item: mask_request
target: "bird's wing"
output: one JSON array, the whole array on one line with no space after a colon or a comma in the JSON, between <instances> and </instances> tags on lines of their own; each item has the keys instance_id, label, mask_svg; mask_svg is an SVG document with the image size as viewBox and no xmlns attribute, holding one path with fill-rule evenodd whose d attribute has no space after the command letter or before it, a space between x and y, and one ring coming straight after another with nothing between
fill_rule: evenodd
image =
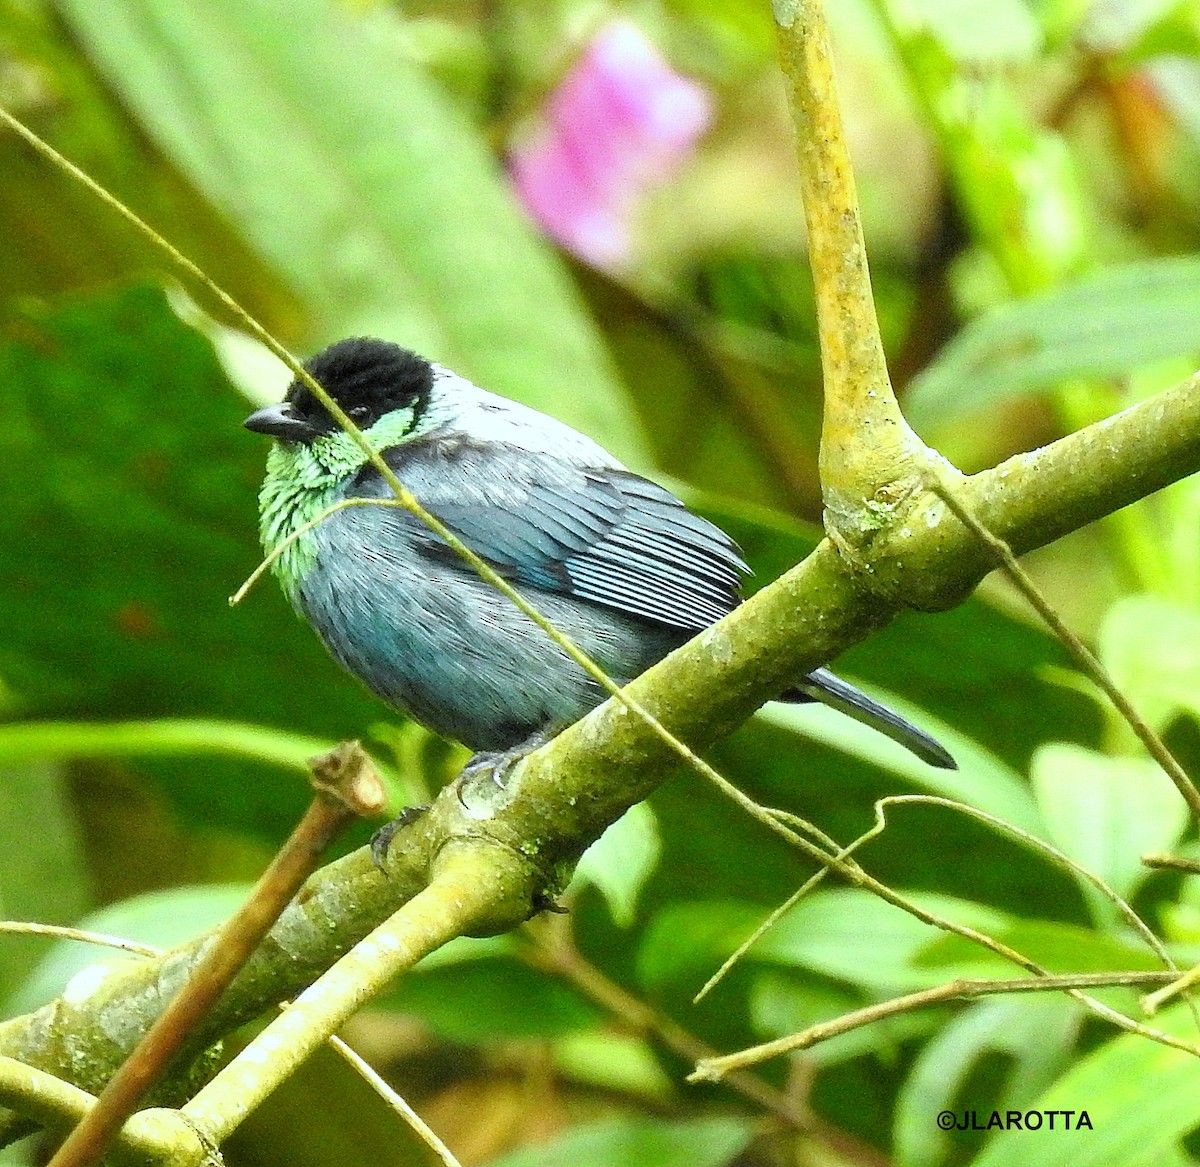
<instances>
[{"instance_id":1,"label":"bird's wing","mask_svg":"<svg viewBox=\"0 0 1200 1167\"><path fill-rule=\"evenodd\" d=\"M718 527L691 512L669 491L624 469L580 466L561 458L494 443L474 444L465 439L445 438L410 442L388 449L383 455L407 488L471 548L514 582L573 596L633 616L695 633L729 612L737 604L739 581L748 570L732 540ZM423 526L414 534L422 552L445 563L462 561ZM354 494L391 493L369 466L357 481Z\"/></svg>"}]
</instances>

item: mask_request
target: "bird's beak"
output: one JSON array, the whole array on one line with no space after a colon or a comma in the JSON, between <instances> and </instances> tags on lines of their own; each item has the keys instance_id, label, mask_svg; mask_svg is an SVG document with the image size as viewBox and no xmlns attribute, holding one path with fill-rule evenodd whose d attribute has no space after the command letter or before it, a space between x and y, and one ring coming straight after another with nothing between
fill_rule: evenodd
<instances>
[{"instance_id":1,"label":"bird's beak","mask_svg":"<svg viewBox=\"0 0 1200 1167\"><path fill-rule=\"evenodd\" d=\"M287 442L309 442L316 436L316 432L309 422L293 413L289 404L284 402L257 410L245 420L244 427L251 431L268 435Z\"/></svg>"}]
</instances>

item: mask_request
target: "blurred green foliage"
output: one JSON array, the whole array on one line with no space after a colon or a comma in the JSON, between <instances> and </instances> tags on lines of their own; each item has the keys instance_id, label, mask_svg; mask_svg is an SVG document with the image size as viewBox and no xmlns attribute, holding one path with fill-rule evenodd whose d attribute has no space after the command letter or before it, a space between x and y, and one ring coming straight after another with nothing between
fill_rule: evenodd
<instances>
[{"instance_id":1,"label":"blurred green foliage","mask_svg":"<svg viewBox=\"0 0 1200 1167\"><path fill-rule=\"evenodd\" d=\"M617 7L714 95L719 116L686 169L639 208L637 255L621 272L590 271L556 252L521 214L503 176L503 151L597 24L580 0L412 3L240 0L0 0L0 100L147 217L302 354L352 331L386 334L586 430L641 470L667 478L740 541L762 584L800 560L818 538L819 359L787 121L774 64L770 5L733 0L664 0ZM164 944L224 912L230 883L251 878L306 803L301 762L325 740L364 735L397 774L396 800L443 781L459 755L396 719L339 673L268 582L232 611L225 599L258 563L255 498L264 450L239 421L283 383L266 361L190 303L139 238L10 136L0 136L0 902L8 918L79 922ZM1200 5L1191 0L1139 4L861 0L830 6L884 335L895 376L925 437L966 470L990 464L1149 395L1195 366L1200 224ZM761 1070L765 1079L805 1096L820 1124L791 1147L737 1094L679 1084L690 1065L530 959L528 938L453 944L358 1022L354 1036L468 1162L666 1164L890 1161L901 1164L1191 1163L1200 1124L1193 1059L1100 1026L1064 997L989 998L890 1019ZM816 710L771 710L713 752L719 769L761 801L804 815L844 845L871 827L875 800L898 792L949 795L1029 829L1129 897L1182 965L1198 955L1200 899L1196 876L1146 875L1142 851L1195 848L1195 833L1167 785L1045 632L998 586L950 613L901 619L837 666L947 736L963 768L940 776ZM635 996L722 1051L766 1040L900 992L964 976L1014 975L993 956L833 881L816 889L697 1007L689 1000L716 967L812 869L690 774L679 774L590 858L573 889L568 927L580 955ZM1200 759L1200 495L1186 482L1030 558L1039 580L1193 770ZM1109 899L1038 849L946 807L908 805L858 857L878 877L1061 972L1158 967ZM347 1107L364 1159L425 1161L339 1068L317 1061L240 1135L229 1161L251 1163L288 1137L289 1161L344 1162ZM0 986L12 1011L54 994L86 958L29 937L1 937ZM1089 1109L1095 1132L939 1133L936 1113L1014 1107ZM1196 1023L1183 1011L1162 1024L1195 1041ZM1136 1015L1132 992L1110 991L1104 1001Z\"/></svg>"}]
</instances>

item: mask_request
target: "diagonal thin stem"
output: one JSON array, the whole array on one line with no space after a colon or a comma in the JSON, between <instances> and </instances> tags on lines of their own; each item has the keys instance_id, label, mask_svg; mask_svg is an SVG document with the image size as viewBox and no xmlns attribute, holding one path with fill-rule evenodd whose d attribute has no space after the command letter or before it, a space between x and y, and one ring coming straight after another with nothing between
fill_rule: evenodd
<instances>
[{"instance_id":1,"label":"diagonal thin stem","mask_svg":"<svg viewBox=\"0 0 1200 1167\"><path fill-rule=\"evenodd\" d=\"M1096 657L1066 625L1020 564L1010 546L986 527L943 481L931 475L929 486L956 516L992 553L1000 567L1018 588L1071 654L1084 672L1103 690L1150 754L1172 781L1196 819L1200 823L1200 792L1162 739L1142 718Z\"/></svg>"}]
</instances>

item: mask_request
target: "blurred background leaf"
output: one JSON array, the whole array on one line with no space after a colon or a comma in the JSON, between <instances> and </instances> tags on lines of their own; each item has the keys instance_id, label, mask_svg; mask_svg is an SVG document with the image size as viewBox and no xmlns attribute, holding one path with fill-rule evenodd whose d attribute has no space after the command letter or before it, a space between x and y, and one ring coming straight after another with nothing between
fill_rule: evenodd
<instances>
[{"instance_id":1,"label":"blurred background leaf","mask_svg":"<svg viewBox=\"0 0 1200 1167\"><path fill-rule=\"evenodd\" d=\"M352 21L323 0L289 3L286 22L270 0L212 0L201 9L175 0L139 0L102 10L85 1L61 0L57 7L90 57L163 151L307 306L312 325L303 336L307 348L318 348L346 335L396 335L421 352L544 409L558 404L566 419L627 456L636 453L640 442L625 400L563 274L502 188L497 168L458 112L392 49L398 26L384 9Z\"/></svg>"}]
</instances>

